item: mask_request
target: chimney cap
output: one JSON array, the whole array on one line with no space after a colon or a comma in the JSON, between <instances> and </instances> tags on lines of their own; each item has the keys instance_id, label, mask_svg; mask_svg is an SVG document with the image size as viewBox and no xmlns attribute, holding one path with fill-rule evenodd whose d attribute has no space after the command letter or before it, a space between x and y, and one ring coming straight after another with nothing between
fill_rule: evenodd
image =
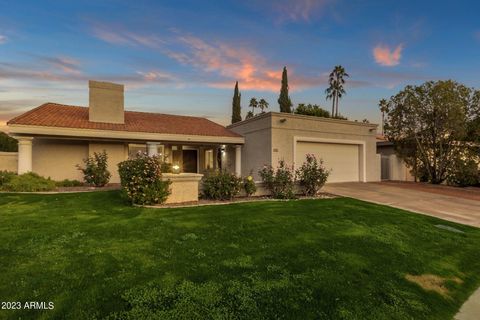
<instances>
[{"instance_id":1,"label":"chimney cap","mask_svg":"<svg viewBox=\"0 0 480 320\"><path fill-rule=\"evenodd\" d=\"M122 84L118 84L110 82L97 81L93 80L89 80L89 88L97 88L115 90L124 90L124 85Z\"/></svg>"}]
</instances>

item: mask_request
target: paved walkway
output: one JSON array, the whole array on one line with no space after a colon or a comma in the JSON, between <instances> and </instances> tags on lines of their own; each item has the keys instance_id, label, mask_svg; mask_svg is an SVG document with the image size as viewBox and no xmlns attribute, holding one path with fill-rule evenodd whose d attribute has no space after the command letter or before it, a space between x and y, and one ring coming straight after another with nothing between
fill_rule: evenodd
<instances>
[{"instance_id":1,"label":"paved walkway","mask_svg":"<svg viewBox=\"0 0 480 320\"><path fill-rule=\"evenodd\" d=\"M474 200L467 195L469 191L465 190L466 196L464 197L458 195L462 190L457 188L453 193L444 192L440 193L431 191L427 188L409 188L404 185L396 185L392 183L332 183L325 186L323 190L330 193L386 205L428 215L455 222L473 226L480 227L480 200Z\"/></svg>"}]
</instances>

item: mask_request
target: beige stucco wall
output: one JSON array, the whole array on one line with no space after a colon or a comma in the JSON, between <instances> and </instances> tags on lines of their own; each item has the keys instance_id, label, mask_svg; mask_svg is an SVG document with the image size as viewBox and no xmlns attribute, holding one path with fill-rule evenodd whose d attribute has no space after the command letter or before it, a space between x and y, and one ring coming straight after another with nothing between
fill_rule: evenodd
<instances>
[{"instance_id":1,"label":"beige stucco wall","mask_svg":"<svg viewBox=\"0 0 480 320\"><path fill-rule=\"evenodd\" d=\"M389 167L390 179L388 180L401 181L414 181L414 176L410 173L410 169L408 168L403 160L394 154L390 154L392 155L389 155L389 163L390 169Z\"/></svg>"},{"instance_id":2,"label":"beige stucco wall","mask_svg":"<svg viewBox=\"0 0 480 320\"><path fill-rule=\"evenodd\" d=\"M270 117L260 116L258 118L245 121L229 126L229 129L241 135L245 138L245 143L242 147L241 158L241 168L242 176L247 176L252 172L255 180L260 180L258 174L258 170L267 164L272 164L272 142L271 119ZM235 164L235 151L232 147L227 155L232 160L229 168L233 171Z\"/></svg>"},{"instance_id":3,"label":"beige stucco wall","mask_svg":"<svg viewBox=\"0 0 480 320\"><path fill-rule=\"evenodd\" d=\"M376 154L376 124L365 124L356 122L325 118L312 117L281 113L268 113L230 126L228 127L233 131L245 136L245 145L242 154L242 176L254 169L255 179L259 178L256 172L265 164L277 165L279 160L285 160L289 165L294 164L295 158L295 141L301 137L307 137L313 139L327 139L360 142L359 146L361 153L365 152L365 178L362 171L362 180L369 181L378 181L380 169L378 158ZM363 168L364 161L362 155L359 160L359 165Z\"/></svg>"},{"instance_id":4,"label":"beige stucco wall","mask_svg":"<svg viewBox=\"0 0 480 320\"><path fill-rule=\"evenodd\" d=\"M171 180L170 189L171 193L167 199L165 203L167 204L174 203L179 203L186 202L197 201L199 196L199 185L200 181L203 176L202 174L186 173L179 174L163 174L162 177L163 180Z\"/></svg>"},{"instance_id":5,"label":"beige stucco wall","mask_svg":"<svg viewBox=\"0 0 480 320\"><path fill-rule=\"evenodd\" d=\"M110 183L120 183L120 178L118 172L118 164L128 158L128 144L120 142L100 142L90 142L88 150L89 155L93 155L94 151L98 153L104 150L107 152L108 158L108 169L111 174Z\"/></svg>"},{"instance_id":6,"label":"beige stucco wall","mask_svg":"<svg viewBox=\"0 0 480 320\"><path fill-rule=\"evenodd\" d=\"M16 152L0 152L0 171L6 170L5 171L17 172L18 166L18 153Z\"/></svg>"},{"instance_id":7,"label":"beige stucco wall","mask_svg":"<svg viewBox=\"0 0 480 320\"><path fill-rule=\"evenodd\" d=\"M32 154L32 171L45 177L49 177L54 180L73 179L81 181L83 180L83 174L77 169L76 164L83 165L83 161L82 160L88 156L88 141L68 140L48 139L37 138L33 139Z\"/></svg>"}]
</instances>

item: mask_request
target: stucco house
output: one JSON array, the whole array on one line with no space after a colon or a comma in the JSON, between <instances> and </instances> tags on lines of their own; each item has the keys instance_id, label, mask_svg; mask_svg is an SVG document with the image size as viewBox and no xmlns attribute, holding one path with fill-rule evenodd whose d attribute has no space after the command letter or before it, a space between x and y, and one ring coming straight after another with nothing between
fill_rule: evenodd
<instances>
[{"instance_id":1,"label":"stucco house","mask_svg":"<svg viewBox=\"0 0 480 320\"><path fill-rule=\"evenodd\" d=\"M376 125L349 121L272 112L262 114L226 127L204 118L129 111L124 111L124 86L118 84L89 81L89 107L83 107L46 103L7 122L11 134L19 141L18 160L15 164L17 173L32 171L55 180L70 179L82 180L81 172L76 167L89 155L106 149L109 157L109 169L112 174L111 183L119 182L117 164L140 150L146 151L150 155L159 154L166 161L178 166L181 172L202 173L206 169L223 168L242 176L252 173L258 181L257 171L266 164L276 166L280 158L297 167L302 164L307 153L312 153L324 160L327 168L332 170L329 182L354 181L380 181L380 157L376 153Z\"/></svg>"}]
</instances>

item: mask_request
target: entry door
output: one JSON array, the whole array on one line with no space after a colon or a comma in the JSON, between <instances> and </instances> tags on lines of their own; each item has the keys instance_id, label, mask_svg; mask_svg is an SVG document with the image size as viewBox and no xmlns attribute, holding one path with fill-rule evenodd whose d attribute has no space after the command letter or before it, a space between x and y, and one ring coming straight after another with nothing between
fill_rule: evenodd
<instances>
[{"instance_id":1,"label":"entry door","mask_svg":"<svg viewBox=\"0 0 480 320\"><path fill-rule=\"evenodd\" d=\"M197 150L183 150L183 172L190 173L197 173Z\"/></svg>"}]
</instances>

